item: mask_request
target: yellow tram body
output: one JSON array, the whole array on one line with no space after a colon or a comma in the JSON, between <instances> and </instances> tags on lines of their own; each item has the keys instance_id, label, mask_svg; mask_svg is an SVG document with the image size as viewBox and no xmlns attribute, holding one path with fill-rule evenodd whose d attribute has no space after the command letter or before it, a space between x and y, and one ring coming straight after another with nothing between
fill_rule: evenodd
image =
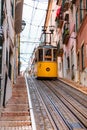
<instances>
[{"instance_id":1,"label":"yellow tram body","mask_svg":"<svg viewBox=\"0 0 87 130\"><path fill-rule=\"evenodd\" d=\"M49 62L43 61L45 62L38 62L36 68L37 66L37 71L36 76L40 78L40 77L44 77L43 78L45 77L50 78L56 78L57 76L57 63L55 62L51 62L47 61Z\"/></svg>"},{"instance_id":2,"label":"yellow tram body","mask_svg":"<svg viewBox=\"0 0 87 130\"><path fill-rule=\"evenodd\" d=\"M45 45L43 46L39 46L36 51L35 54L35 60L34 71L34 75L38 78L57 78L58 77L57 70L57 48L50 45Z\"/></svg>"}]
</instances>

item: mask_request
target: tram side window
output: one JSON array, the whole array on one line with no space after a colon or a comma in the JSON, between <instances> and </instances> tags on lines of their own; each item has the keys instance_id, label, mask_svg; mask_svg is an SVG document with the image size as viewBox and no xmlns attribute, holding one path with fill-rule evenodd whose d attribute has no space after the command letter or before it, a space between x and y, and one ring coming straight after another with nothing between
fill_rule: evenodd
<instances>
[{"instance_id":1,"label":"tram side window","mask_svg":"<svg viewBox=\"0 0 87 130\"><path fill-rule=\"evenodd\" d=\"M45 60L47 61L51 61L52 59L52 54L51 49L45 49Z\"/></svg>"},{"instance_id":2,"label":"tram side window","mask_svg":"<svg viewBox=\"0 0 87 130\"><path fill-rule=\"evenodd\" d=\"M43 49L40 49L38 50L39 54L39 58L38 56L39 60L38 58L39 61L43 61Z\"/></svg>"},{"instance_id":3,"label":"tram side window","mask_svg":"<svg viewBox=\"0 0 87 130\"><path fill-rule=\"evenodd\" d=\"M37 51L35 54L35 62L37 62Z\"/></svg>"},{"instance_id":4,"label":"tram side window","mask_svg":"<svg viewBox=\"0 0 87 130\"><path fill-rule=\"evenodd\" d=\"M53 49L53 61L56 61L57 59L57 49Z\"/></svg>"}]
</instances>

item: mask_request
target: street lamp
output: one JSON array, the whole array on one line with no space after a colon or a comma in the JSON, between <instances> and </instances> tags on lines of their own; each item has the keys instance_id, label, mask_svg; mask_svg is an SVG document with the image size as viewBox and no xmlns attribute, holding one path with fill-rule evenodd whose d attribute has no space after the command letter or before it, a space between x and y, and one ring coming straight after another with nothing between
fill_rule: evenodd
<instances>
[{"instance_id":1,"label":"street lamp","mask_svg":"<svg viewBox=\"0 0 87 130\"><path fill-rule=\"evenodd\" d=\"M49 26L49 30L51 33L52 35L54 31L54 26L50 25L52 26Z\"/></svg>"},{"instance_id":2,"label":"street lamp","mask_svg":"<svg viewBox=\"0 0 87 130\"><path fill-rule=\"evenodd\" d=\"M22 21L22 31L23 31L26 25L25 21L23 19Z\"/></svg>"}]
</instances>

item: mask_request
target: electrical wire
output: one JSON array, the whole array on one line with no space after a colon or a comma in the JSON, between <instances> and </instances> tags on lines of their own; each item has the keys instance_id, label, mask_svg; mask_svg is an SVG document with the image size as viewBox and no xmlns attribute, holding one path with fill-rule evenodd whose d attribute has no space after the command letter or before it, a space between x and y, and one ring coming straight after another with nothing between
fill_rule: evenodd
<instances>
[{"instance_id":1,"label":"electrical wire","mask_svg":"<svg viewBox=\"0 0 87 130\"><path fill-rule=\"evenodd\" d=\"M43 9L31 6L31 5L24 3L24 5L28 6L37 10L47 11L45 12L50 11L57 11L53 9L53 10L48 9L50 10L44 9Z\"/></svg>"},{"instance_id":2,"label":"electrical wire","mask_svg":"<svg viewBox=\"0 0 87 130\"><path fill-rule=\"evenodd\" d=\"M37 43L36 40L39 34L39 31L40 33L45 19L47 9L43 9L37 8L40 6L38 4L41 2L37 1L36 5L34 0L33 6L32 6L28 4L24 3L24 6L26 6L26 5L30 7L31 8L32 8L31 16L30 20L28 19L30 22L29 21L28 23L26 18L24 18L26 23L29 25L29 29L28 36L29 40L31 40L31 36L32 32L31 33L32 29L35 29L32 27L36 27L36 31L34 36L33 39L32 37L33 41L28 41L27 43L25 40L25 42L21 42L21 43L25 43L26 42L26 43L27 45L25 49L26 50L29 48L28 45L32 44L32 46L33 44L35 49L35 45L36 45L40 44L38 43L39 39L39 37ZM36 16L37 11L41 10L44 12L42 13L43 15L39 21L39 23L38 24L34 24L34 20L37 15ZM21 57L21 60L24 60L24 61L28 63L30 61L29 60L30 58L29 59L28 57L28 62L27 61L27 59L25 59L25 54L24 53L22 53L19 55L23 55L24 58ZM29 54L28 52L27 54L27 51L26 51L22 50L25 52L26 52L26 53L27 56L30 57L29 55L32 55L32 53ZM29 49L28 51L29 52Z\"/></svg>"}]
</instances>

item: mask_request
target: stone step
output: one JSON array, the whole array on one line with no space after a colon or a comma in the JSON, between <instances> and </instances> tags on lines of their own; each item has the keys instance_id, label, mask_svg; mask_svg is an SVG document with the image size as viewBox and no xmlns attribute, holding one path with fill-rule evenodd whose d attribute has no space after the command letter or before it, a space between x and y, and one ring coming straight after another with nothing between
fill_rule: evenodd
<instances>
[{"instance_id":1,"label":"stone step","mask_svg":"<svg viewBox=\"0 0 87 130\"><path fill-rule=\"evenodd\" d=\"M16 96L20 97L18 96L27 97L27 92L19 92L21 91L17 92L16 91L12 93L12 97L15 97L13 96L18 97Z\"/></svg>"},{"instance_id":2,"label":"stone step","mask_svg":"<svg viewBox=\"0 0 87 130\"><path fill-rule=\"evenodd\" d=\"M17 104L21 105L25 105L26 106L27 105L28 107L28 99L26 98L21 97L19 96L20 97L16 97L15 96L16 100L13 98L10 99L6 106L6 107L10 105L19 105Z\"/></svg>"},{"instance_id":3,"label":"stone step","mask_svg":"<svg viewBox=\"0 0 87 130\"><path fill-rule=\"evenodd\" d=\"M9 127L7 126L11 127L24 126L30 126L31 125L31 121L0 121L0 127Z\"/></svg>"},{"instance_id":4,"label":"stone step","mask_svg":"<svg viewBox=\"0 0 87 130\"><path fill-rule=\"evenodd\" d=\"M5 116L0 118L0 122L3 121L30 121L31 119L32 118L28 115L26 116L14 116L16 117L12 116L8 116L10 117Z\"/></svg>"},{"instance_id":5,"label":"stone step","mask_svg":"<svg viewBox=\"0 0 87 130\"><path fill-rule=\"evenodd\" d=\"M27 85L23 84L18 83L20 84L15 84L14 83L13 88L23 88L23 90L26 86Z\"/></svg>"},{"instance_id":6,"label":"stone step","mask_svg":"<svg viewBox=\"0 0 87 130\"><path fill-rule=\"evenodd\" d=\"M28 100L26 98L26 101L22 100L24 101L18 100L15 101L15 100L12 101L11 99L7 105L15 105L13 104L17 105L20 104L21 105L22 104L27 105L28 104ZM20 97L19 96L19 98L20 98Z\"/></svg>"},{"instance_id":7,"label":"stone step","mask_svg":"<svg viewBox=\"0 0 87 130\"><path fill-rule=\"evenodd\" d=\"M25 93L27 96L27 91L21 90L23 91L19 90L13 90L12 92L12 96L14 94L22 94L24 97Z\"/></svg>"},{"instance_id":8,"label":"stone step","mask_svg":"<svg viewBox=\"0 0 87 130\"><path fill-rule=\"evenodd\" d=\"M12 127L7 126L9 127L0 127L0 130L32 130L32 129L31 125L27 126L16 126L14 127L15 126Z\"/></svg>"},{"instance_id":9,"label":"stone step","mask_svg":"<svg viewBox=\"0 0 87 130\"><path fill-rule=\"evenodd\" d=\"M6 108L4 108L4 111L26 111L27 110L28 111L29 110L28 105L24 105L20 104L21 105L17 104L19 105L13 105L9 104L9 106L8 104Z\"/></svg>"},{"instance_id":10,"label":"stone step","mask_svg":"<svg viewBox=\"0 0 87 130\"><path fill-rule=\"evenodd\" d=\"M12 112L14 111L8 111L4 112L4 110L1 114L2 117L7 116L25 116L29 115L29 112L27 111L18 111L20 112L16 111Z\"/></svg>"}]
</instances>

